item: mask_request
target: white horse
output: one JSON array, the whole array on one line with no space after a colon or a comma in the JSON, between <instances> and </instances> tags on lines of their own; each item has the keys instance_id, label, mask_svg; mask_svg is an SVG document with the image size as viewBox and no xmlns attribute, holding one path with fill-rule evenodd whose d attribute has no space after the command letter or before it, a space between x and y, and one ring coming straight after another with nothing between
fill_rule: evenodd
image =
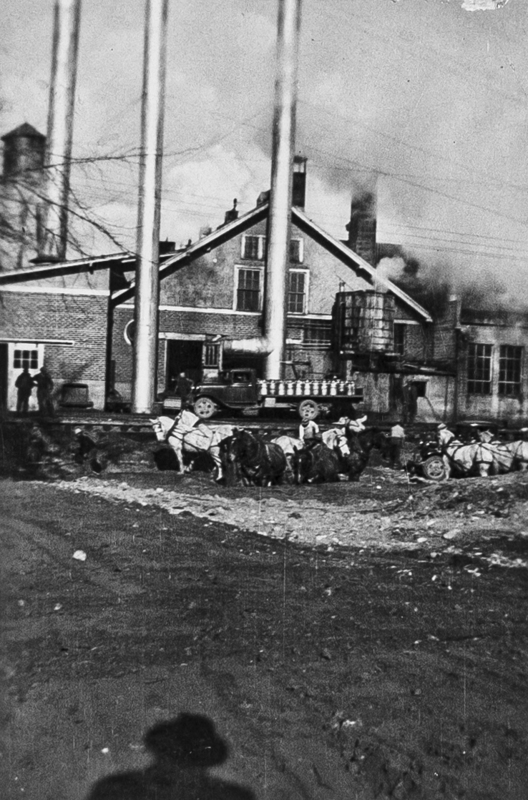
<instances>
[{"instance_id":1,"label":"white horse","mask_svg":"<svg viewBox=\"0 0 528 800\"><path fill-rule=\"evenodd\" d=\"M528 470L528 441L522 440L518 440L513 442L503 444L502 447L507 448L512 458L512 462L511 469L519 468L522 472Z\"/></svg>"},{"instance_id":2,"label":"white horse","mask_svg":"<svg viewBox=\"0 0 528 800\"><path fill-rule=\"evenodd\" d=\"M443 448L443 457L447 478L452 477L453 473L468 477L478 471L479 477L486 477L493 474L502 474L512 470L515 458L510 448L511 445L492 442L476 442L464 445L455 440Z\"/></svg>"},{"instance_id":3,"label":"white horse","mask_svg":"<svg viewBox=\"0 0 528 800\"><path fill-rule=\"evenodd\" d=\"M220 480L222 476L222 466L219 446L222 441L233 434L234 427L230 425L208 426L200 422L200 418L188 410L184 410L174 419L166 416L162 416L150 420L158 441L166 442L174 451L177 457L179 474L185 472L183 457L184 452L192 457L196 457L200 453L209 453L214 463L216 470L216 480Z\"/></svg>"}]
</instances>

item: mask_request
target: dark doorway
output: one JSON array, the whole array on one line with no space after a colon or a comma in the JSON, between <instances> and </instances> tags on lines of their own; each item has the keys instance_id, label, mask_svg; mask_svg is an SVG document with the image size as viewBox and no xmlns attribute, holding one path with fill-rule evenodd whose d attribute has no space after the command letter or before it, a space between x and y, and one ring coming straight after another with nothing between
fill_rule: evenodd
<instances>
[{"instance_id":1,"label":"dark doorway","mask_svg":"<svg viewBox=\"0 0 528 800\"><path fill-rule=\"evenodd\" d=\"M7 343L0 343L0 411L7 409L8 391L8 347Z\"/></svg>"},{"instance_id":2,"label":"dark doorway","mask_svg":"<svg viewBox=\"0 0 528 800\"><path fill-rule=\"evenodd\" d=\"M198 340L172 340L167 340L166 377L166 389L174 388L177 377L182 372L195 383L199 382L201 378L202 366L202 350L203 342Z\"/></svg>"}]
</instances>

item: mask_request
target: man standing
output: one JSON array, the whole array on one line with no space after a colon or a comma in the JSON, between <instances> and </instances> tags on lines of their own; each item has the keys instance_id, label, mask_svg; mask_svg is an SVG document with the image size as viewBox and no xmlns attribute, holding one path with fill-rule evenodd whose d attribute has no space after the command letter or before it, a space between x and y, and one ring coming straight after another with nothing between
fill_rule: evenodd
<instances>
[{"instance_id":1,"label":"man standing","mask_svg":"<svg viewBox=\"0 0 528 800\"><path fill-rule=\"evenodd\" d=\"M446 447L456 438L453 432L449 430L445 424L443 422L437 426L437 440L439 445L441 449Z\"/></svg>"},{"instance_id":2,"label":"man standing","mask_svg":"<svg viewBox=\"0 0 528 800\"><path fill-rule=\"evenodd\" d=\"M405 432L399 420L391 429L390 436L389 462L392 469L402 469L401 458L401 453L405 438Z\"/></svg>"},{"instance_id":3,"label":"man standing","mask_svg":"<svg viewBox=\"0 0 528 800\"><path fill-rule=\"evenodd\" d=\"M15 386L17 389L17 413L28 414L29 399L31 395L34 384L34 380L29 373L28 367L24 367L23 372L19 374L15 382Z\"/></svg>"},{"instance_id":4,"label":"man standing","mask_svg":"<svg viewBox=\"0 0 528 800\"><path fill-rule=\"evenodd\" d=\"M188 398L192 390L193 386L193 382L185 376L185 372L181 372L177 380L176 389L177 393L181 399L181 408L183 409L187 407L188 402Z\"/></svg>"},{"instance_id":5,"label":"man standing","mask_svg":"<svg viewBox=\"0 0 528 800\"><path fill-rule=\"evenodd\" d=\"M45 416L52 416L54 412L52 400L52 392L54 384L50 374L45 367L42 367L38 373L32 378L37 387L37 397L40 413Z\"/></svg>"}]
</instances>

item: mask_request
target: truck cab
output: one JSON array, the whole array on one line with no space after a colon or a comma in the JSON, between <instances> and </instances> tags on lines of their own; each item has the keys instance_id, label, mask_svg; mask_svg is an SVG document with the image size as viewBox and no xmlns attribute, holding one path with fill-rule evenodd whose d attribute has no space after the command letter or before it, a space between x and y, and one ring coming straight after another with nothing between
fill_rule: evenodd
<instances>
[{"instance_id":1,"label":"truck cab","mask_svg":"<svg viewBox=\"0 0 528 800\"><path fill-rule=\"evenodd\" d=\"M259 399L259 389L255 370L247 368L236 368L205 376L199 384L195 386L190 399L195 413L202 419L207 419L211 417L221 408L234 409L246 409L250 407L256 407Z\"/></svg>"}]
</instances>

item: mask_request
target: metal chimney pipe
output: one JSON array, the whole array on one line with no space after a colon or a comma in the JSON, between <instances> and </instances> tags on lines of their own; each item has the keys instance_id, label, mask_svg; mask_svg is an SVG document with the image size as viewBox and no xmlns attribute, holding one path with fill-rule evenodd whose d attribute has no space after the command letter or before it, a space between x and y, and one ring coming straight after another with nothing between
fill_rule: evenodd
<instances>
[{"instance_id":1,"label":"metal chimney pipe","mask_svg":"<svg viewBox=\"0 0 528 800\"><path fill-rule=\"evenodd\" d=\"M56 0L54 11L54 24L51 78L49 101L47 143L47 152L45 162L46 176L46 205L39 248L39 261L56 261L65 259L67 247L68 207L74 107L81 6L81 0Z\"/></svg>"},{"instance_id":2,"label":"metal chimney pipe","mask_svg":"<svg viewBox=\"0 0 528 800\"><path fill-rule=\"evenodd\" d=\"M168 8L168 0L147 0L145 20L144 58L141 128L141 147L139 177L136 295L135 308L135 330L132 395L132 411L136 413L152 413L157 379L158 312L159 302L159 241L164 105Z\"/></svg>"},{"instance_id":3,"label":"metal chimney pipe","mask_svg":"<svg viewBox=\"0 0 528 800\"><path fill-rule=\"evenodd\" d=\"M275 102L273 126L272 163L264 320L264 329L272 349L265 359L265 376L269 379L279 379L281 375L286 333L287 291L291 213L297 89L297 71L301 13L301 0L279 0L277 54L277 72L275 88Z\"/></svg>"},{"instance_id":4,"label":"metal chimney pipe","mask_svg":"<svg viewBox=\"0 0 528 800\"><path fill-rule=\"evenodd\" d=\"M264 309L264 336L251 339L235 340L225 340L224 352L241 352L265 355L265 377L269 379L280 379L282 370L286 333L289 250L291 216L297 87L297 72L302 0L279 0L278 15L277 60L273 128L271 185Z\"/></svg>"}]
</instances>

